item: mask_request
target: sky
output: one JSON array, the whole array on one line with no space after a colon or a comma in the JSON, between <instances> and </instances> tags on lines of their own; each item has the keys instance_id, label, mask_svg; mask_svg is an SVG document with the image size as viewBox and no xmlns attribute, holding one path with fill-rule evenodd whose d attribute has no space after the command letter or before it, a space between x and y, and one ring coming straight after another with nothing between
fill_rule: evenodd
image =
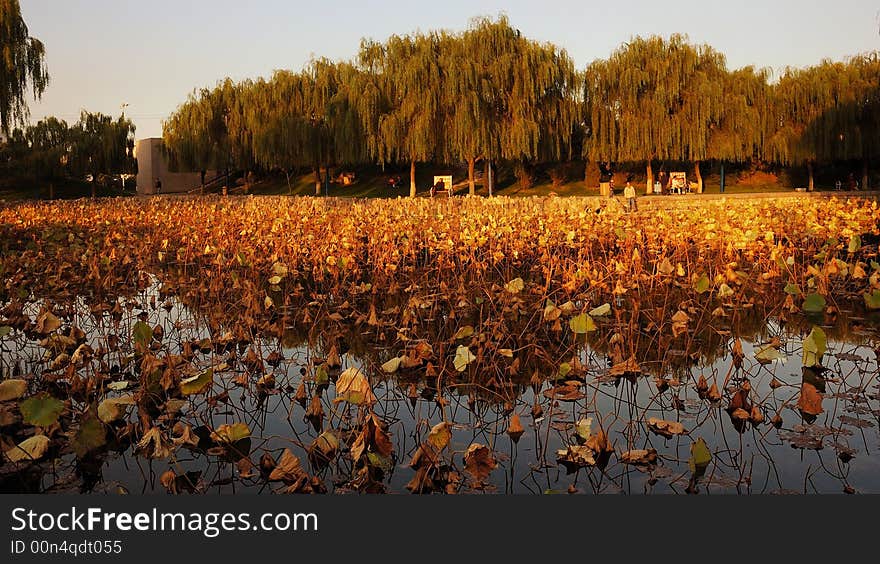
<instances>
[{"instance_id":1,"label":"sky","mask_svg":"<svg viewBox=\"0 0 880 564\"><path fill-rule=\"evenodd\" d=\"M162 123L194 89L214 85L226 76L237 80L270 75L276 69L300 70L313 56L347 61L356 55L361 37L383 40L393 34L439 29L464 30L472 17L506 14L511 24L531 39L552 43L566 50L580 69L597 59L606 58L631 37L685 33L693 43L707 43L726 55L729 69L750 65L770 68L777 77L786 66L801 67L880 49L880 0L741 0L737 1L639 0L594 2L589 0L515 1L450 0L430 2L387 0L19 0L30 35L44 42L51 81L40 102L30 102L31 122L52 115L75 123L82 108L118 116L123 107L136 126L136 138L161 136Z\"/></svg>"}]
</instances>

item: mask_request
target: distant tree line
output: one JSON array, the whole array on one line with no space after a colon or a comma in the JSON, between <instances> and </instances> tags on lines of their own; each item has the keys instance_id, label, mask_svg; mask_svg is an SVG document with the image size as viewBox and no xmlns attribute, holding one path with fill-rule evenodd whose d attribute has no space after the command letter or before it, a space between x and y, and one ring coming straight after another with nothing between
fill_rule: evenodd
<instances>
[{"instance_id":1,"label":"distant tree line","mask_svg":"<svg viewBox=\"0 0 880 564\"><path fill-rule=\"evenodd\" d=\"M814 167L841 161L861 161L865 187L870 164L877 159L880 141L880 63L877 52L853 57L844 62L825 61L805 69L789 68L773 83L768 70L748 67L729 71L724 55L707 45L691 45L684 36L635 38L580 72L562 48L524 38L504 17L474 19L468 29L459 33L438 31L391 37L383 43L363 39L354 61L313 60L302 72L278 71L268 79L223 82L191 94L164 124L164 139L176 165L187 169L313 171L318 189L326 166L366 163L393 163L410 165L410 193L415 195L415 168L422 162L467 164L470 193L474 191L474 170L477 162L504 161L522 170L539 163L584 159L591 163L643 163L650 191L654 166L665 161L690 162L702 191L701 162L765 163L806 168L812 190Z\"/></svg>"},{"instance_id":2,"label":"distant tree line","mask_svg":"<svg viewBox=\"0 0 880 564\"><path fill-rule=\"evenodd\" d=\"M75 124L68 125L66 121L51 117L39 121L35 124L13 130L7 141L0 149L0 168L6 176L15 179L39 180L53 187L53 182L66 179L90 180L93 197L95 193L95 187L109 175L136 174L136 163L134 154L135 128L131 121L123 116L114 119L108 115L83 111Z\"/></svg>"},{"instance_id":3,"label":"distant tree line","mask_svg":"<svg viewBox=\"0 0 880 564\"><path fill-rule=\"evenodd\" d=\"M136 171L136 163L133 155L135 126L123 116L116 119L104 114L82 111L79 119L73 126L55 117L49 117L28 126L29 110L25 94L30 90L35 99L39 99L49 84L49 76L45 63L45 48L41 41L30 36L27 26L22 17L18 0L0 0L0 107L0 131L6 139L0 145L0 180L17 185L23 181L47 182L51 195L55 180L91 178L92 197L98 182L107 175L130 174Z\"/></svg>"},{"instance_id":4,"label":"distant tree line","mask_svg":"<svg viewBox=\"0 0 880 564\"><path fill-rule=\"evenodd\" d=\"M527 40L503 18L496 22L479 19L466 31L455 35L444 32L393 36L385 44L364 40L354 63L315 59L302 72L278 71L269 79L234 83L228 78L214 88L193 92L164 125L164 140L176 165L194 170L227 169L249 170L255 167L288 171L310 168L315 174L316 191L320 189L323 171L329 164L394 163L411 165L410 192L415 195L415 168L419 162L463 162L468 164L470 189L473 193L477 160L504 159L525 162L576 158L572 142L581 120L579 100L582 80L569 57L556 47Z\"/></svg>"}]
</instances>

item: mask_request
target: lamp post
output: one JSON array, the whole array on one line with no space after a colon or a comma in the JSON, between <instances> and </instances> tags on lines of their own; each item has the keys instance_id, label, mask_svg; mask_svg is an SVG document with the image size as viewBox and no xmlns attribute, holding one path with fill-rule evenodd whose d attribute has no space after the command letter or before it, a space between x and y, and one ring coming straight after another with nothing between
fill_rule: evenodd
<instances>
[{"instance_id":1,"label":"lamp post","mask_svg":"<svg viewBox=\"0 0 880 564\"><path fill-rule=\"evenodd\" d=\"M121 105L121 116L120 120L124 123L125 117L125 108L130 105L124 101ZM127 174L124 172L120 174L121 188L124 193L125 190L125 182ZM126 151L128 157L132 157L128 149ZM125 163L122 164L123 170L125 170Z\"/></svg>"}]
</instances>

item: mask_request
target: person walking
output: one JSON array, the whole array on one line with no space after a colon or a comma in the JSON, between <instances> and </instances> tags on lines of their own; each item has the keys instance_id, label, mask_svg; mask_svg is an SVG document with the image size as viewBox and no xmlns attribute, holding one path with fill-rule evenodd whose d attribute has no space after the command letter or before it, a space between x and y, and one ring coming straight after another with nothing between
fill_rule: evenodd
<instances>
[{"instance_id":1,"label":"person walking","mask_svg":"<svg viewBox=\"0 0 880 564\"><path fill-rule=\"evenodd\" d=\"M636 194L635 188L634 188L628 179L626 185L624 189L624 196L626 199L628 212L637 211Z\"/></svg>"}]
</instances>

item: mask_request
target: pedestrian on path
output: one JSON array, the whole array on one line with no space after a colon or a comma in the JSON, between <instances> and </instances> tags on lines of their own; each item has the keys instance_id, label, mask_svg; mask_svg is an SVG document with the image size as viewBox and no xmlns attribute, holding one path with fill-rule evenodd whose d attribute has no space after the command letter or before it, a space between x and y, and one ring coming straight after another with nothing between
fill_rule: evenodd
<instances>
[{"instance_id":1,"label":"pedestrian on path","mask_svg":"<svg viewBox=\"0 0 880 564\"><path fill-rule=\"evenodd\" d=\"M624 189L624 197L626 198L627 206L627 210L631 212L633 211L637 211L636 192L630 181L628 180Z\"/></svg>"}]
</instances>

